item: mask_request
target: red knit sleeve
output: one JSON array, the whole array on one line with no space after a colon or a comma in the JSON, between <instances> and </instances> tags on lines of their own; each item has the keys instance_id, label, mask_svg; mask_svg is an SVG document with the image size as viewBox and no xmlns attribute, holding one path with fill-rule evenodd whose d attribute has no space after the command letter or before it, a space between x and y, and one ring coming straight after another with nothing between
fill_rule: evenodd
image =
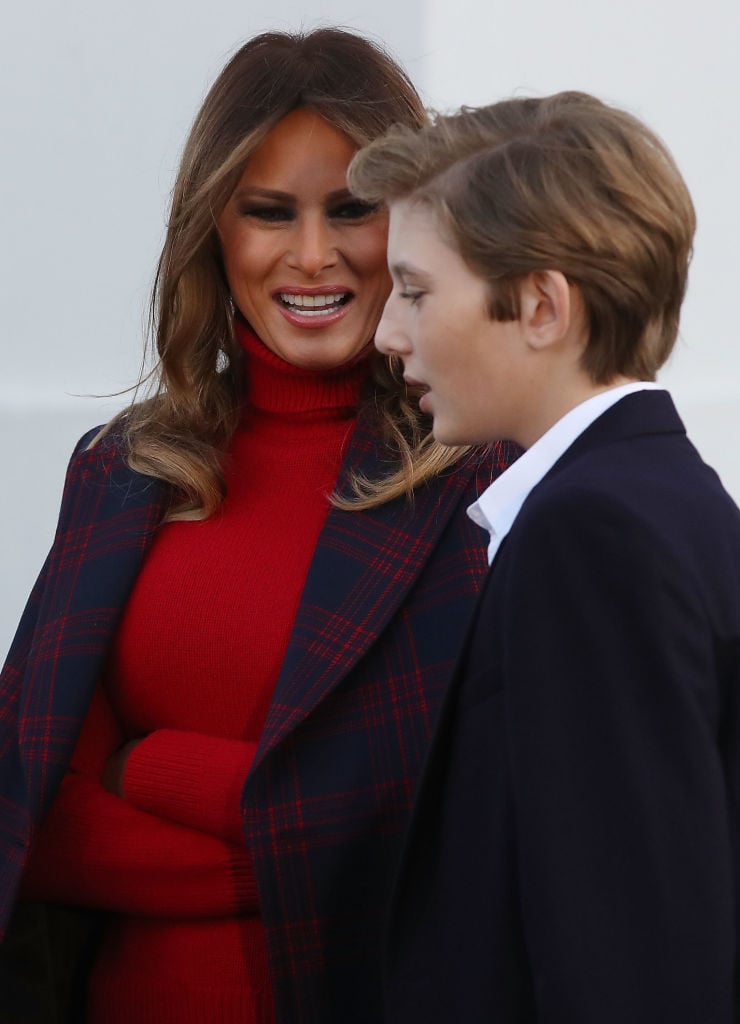
<instances>
[{"instance_id":1,"label":"red knit sleeve","mask_svg":"<svg viewBox=\"0 0 740 1024\"><path fill-rule=\"evenodd\" d=\"M126 762L123 786L126 800L139 809L237 844L244 843L241 819L241 792L257 748L257 743L214 737L175 729L160 729L151 733L133 749Z\"/></svg>"},{"instance_id":2,"label":"red knit sleeve","mask_svg":"<svg viewBox=\"0 0 740 1024\"><path fill-rule=\"evenodd\" d=\"M148 814L104 790L98 779L106 760L123 739L103 693L97 692L85 722L71 765L46 819L35 838L24 874L23 893L29 898L103 908L133 914L181 918L233 916L258 909L254 874L246 848Z\"/></svg>"}]
</instances>

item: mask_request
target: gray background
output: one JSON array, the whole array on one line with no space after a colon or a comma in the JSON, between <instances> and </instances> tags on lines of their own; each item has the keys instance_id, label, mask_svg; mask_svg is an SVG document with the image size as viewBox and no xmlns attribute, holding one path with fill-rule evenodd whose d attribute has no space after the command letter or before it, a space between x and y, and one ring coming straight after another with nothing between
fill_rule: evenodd
<instances>
[{"instance_id":1,"label":"gray background","mask_svg":"<svg viewBox=\"0 0 740 1024\"><path fill-rule=\"evenodd\" d=\"M518 4L496 0L379 0L373 3L324 2L320 10L284 0L249 6L225 0L195 6L164 0L113 5L89 0L45 1L11 8L0 41L0 111L3 134L0 300L3 322L0 386L0 452L4 484L1 519L0 651L3 655L53 533L66 461L77 436L123 405L126 397L99 399L81 396L116 393L134 383L140 368L146 302L163 233L167 202L181 146L203 94L235 47L257 31L336 23L381 37L404 64L429 104L444 109L486 102L508 95L583 88L640 114L665 138L678 160L697 203L699 230L680 343L661 379L671 389L697 446L740 500L740 412L736 311L740 279L739 233L740 132L737 103L740 93L740 5L734 0L682 5L672 0L573 0L564 6L541 0Z\"/></svg>"}]
</instances>

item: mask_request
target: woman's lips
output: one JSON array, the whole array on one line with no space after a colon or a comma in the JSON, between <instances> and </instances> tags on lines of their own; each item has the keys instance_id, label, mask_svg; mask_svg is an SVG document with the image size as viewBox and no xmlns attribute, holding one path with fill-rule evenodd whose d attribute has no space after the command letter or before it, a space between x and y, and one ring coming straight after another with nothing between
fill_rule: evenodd
<instances>
[{"instance_id":1,"label":"woman's lips","mask_svg":"<svg viewBox=\"0 0 740 1024\"><path fill-rule=\"evenodd\" d=\"M281 313L290 324L305 328L325 327L342 319L351 307L354 295L350 290L336 288L320 289L281 290L272 295Z\"/></svg>"}]
</instances>

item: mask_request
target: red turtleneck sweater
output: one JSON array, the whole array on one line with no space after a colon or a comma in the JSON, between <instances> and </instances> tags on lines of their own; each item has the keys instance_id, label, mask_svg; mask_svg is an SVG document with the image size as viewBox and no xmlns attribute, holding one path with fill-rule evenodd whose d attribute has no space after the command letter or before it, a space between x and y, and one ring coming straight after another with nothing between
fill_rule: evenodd
<instances>
[{"instance_id":1,"label":"red turtleneck sweater","mask_svg":"<svg viewBox=\"0 0 740 1024\"><path fill-rule=\"evenodd\" d=\"M253 872L240 827L240 794L257 745L313 553L351 430L368 363L324 375L294 368L271 353L241 324L237 332L248 358L248 392L243 419L227 454L227 496L217 514L203 522L172 523L161 527L132 592L116 637L108 678L95 697L62 789L36 842L25 874L27 896L115 910L90 981L90 1024L186 1024L267 1022L273 1019L263 933ZM126 764L123 800L105 791L99 781L106 759L125 739L143 737Z\"/></svg>"}]
</instances>

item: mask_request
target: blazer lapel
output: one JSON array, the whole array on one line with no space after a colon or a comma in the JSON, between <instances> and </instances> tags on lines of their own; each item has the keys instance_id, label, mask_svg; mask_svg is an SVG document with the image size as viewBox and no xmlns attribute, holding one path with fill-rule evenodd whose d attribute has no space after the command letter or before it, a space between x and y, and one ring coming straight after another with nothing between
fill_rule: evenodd
<instances>
[{"instance_id":1,"label":"blazer lapel","mask_svg":"<svg viewBox=\"0 0 740 1024\"><path fill-rule=\"evenodd\" d=\"M410 590L468 484L476 465L473 461L417 490L413 502L401 498L369 511L347 512L331 508L320 537L308 576L253 768L260 762L266 753L292 731L355 666L376 639ZM339 489L346 488L350 473L357 470L371 478L383 468L383 444L367 424L358 423L340 478Z\"/></svg>"}]
</instances>

